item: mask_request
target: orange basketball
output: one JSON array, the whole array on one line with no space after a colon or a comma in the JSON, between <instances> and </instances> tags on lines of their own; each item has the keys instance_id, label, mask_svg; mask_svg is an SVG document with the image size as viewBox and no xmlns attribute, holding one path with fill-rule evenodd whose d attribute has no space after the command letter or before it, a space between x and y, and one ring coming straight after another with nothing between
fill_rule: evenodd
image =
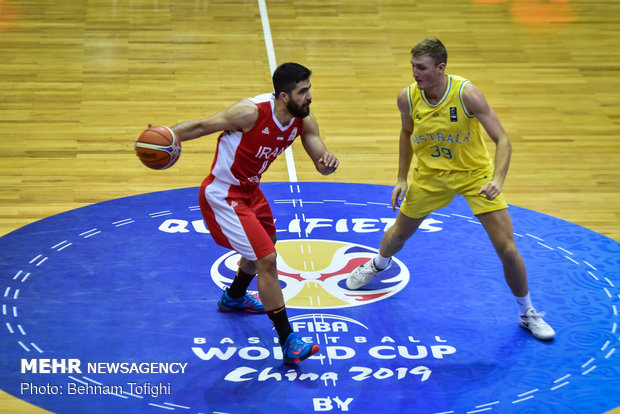
<instances>
[{"instance_id":1,"label":"orange basketball","mask_svg":"<svg viewBox=\"0 0 620 414\"><path fill-rule=\"evenodd\" d=\"M139 135L136 139L135 146L136 154L143 164L152 169L161 170L171 167L179 158L181 151L181 145L176 136L171 129L165 126L150 126Z\"/></svg>"}]
</instances>

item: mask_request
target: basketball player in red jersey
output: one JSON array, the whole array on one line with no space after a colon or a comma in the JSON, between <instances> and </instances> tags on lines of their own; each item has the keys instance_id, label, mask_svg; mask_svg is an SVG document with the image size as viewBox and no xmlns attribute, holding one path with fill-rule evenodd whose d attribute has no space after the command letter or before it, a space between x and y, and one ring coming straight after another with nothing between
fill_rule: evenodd
<instances>
[{"instance_id":1,"label":"basketball player in red jersey","mask_svg":"<svg viewBox=\"0 0 620 414\"><path fill-rule=\"evenodd\" d=\"M318 352L319 346L304 342L290 326L276 268L276 231L270 207L259 185L261 175L278 156L300 136L305 150L321 174L326 175L333 173L339 165L338 159L327 150L320 136L317 121L310 111L311 95L310 70L296 63L285 63L277 68L273 75L274 93L245 99L206 119L183 122L171 128L181 142L221 131L210 175L203 182L199 196L200 207L210 233L218 244L237 251L242 257L238 271L230 287L225 290L217 305L222 312L243 311L268 314L278 333L285 363L297 363ZM256 273L259 296L248 294L246 289Z\"/></svg>"}]
</instances>

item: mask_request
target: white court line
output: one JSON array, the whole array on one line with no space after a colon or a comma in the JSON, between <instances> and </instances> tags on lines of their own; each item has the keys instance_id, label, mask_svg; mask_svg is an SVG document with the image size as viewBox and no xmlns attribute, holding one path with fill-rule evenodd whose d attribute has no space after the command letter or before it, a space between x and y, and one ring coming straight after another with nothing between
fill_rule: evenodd
<instances>
[{"instance_id":1,"label":"white court line","mask_svg":"<svg viewBox=\"0 0 620 414\"><path fill-rule=\"evenodd\" d=\"M568 254L572 255L574 254L570 251L566 250L559 246L557 248Z\"/></svg>"},{"instance_id":2,"label":"white court line","mask_svg":"<svg viewBox=\"0 0 620 414\"><path fill-rule=\"evenodd\" d=\"M481 408L490 406L500 404L500 401L495 401L493 402L476 406L475 408Z\"/></svg>"},{"instance_id":3,"label":"white court line","mask_svg":"<svg viewBox=\"0 0 620 414\"><path fill-rule=\"evenodd\" d=\"M52 246L52 249L55 249L61 245L67 242L66 240L65 240L61 242L56 244L57 245Z\"/></svg>"},{"instance_id":4,"label":"white court line","mask_svg":"<svg viewBox=\"0 0 620 414\"><path fill-rule=\"evenodd\" d=\"M171 403L165 402L163 404L168 406L180 408L186 409L190 409L191 407L184 406Z\"/></svg>"},{"instance_id":5,"label":"white court line","mask_svg":"<svg viewBox=\"0 0 620 414\"><path fill-rule=\"evenodd\" d=\"M575 260L568 256L564 256L565 258L569 260L575 264L579 265L579 262L575 261Z\"/></svg>"},{"instance_id":6,"label":"white court line","mask_svg":"<svg viewBox=\"0 0 620 414\"><path fill-rule=\"evenodd\" d=\"M598 270L598 269L586 261L584 261L585 264L594 270Z\"/></svg>"},{"instance_id":7,"label":"white court line","mask_svg":"<svg viewBox=\"0 0 620 414\"><path fill-rule=\"evenodd\" d=\"M173 213L169 211L166 212L154 213L152 213L148 215L152 218L157 218L165 216L170 215Z\"/></svg>"},{"instance_id":8,"label":"white court line","mask_svg":"<svg viewBox=\"0 0 620 414\"><path fill-rule=\"evenodd\" d=\"M516 404L530 399L534 398L534 395L530 395L530 396L513 401L511 402L514 404Z\"/></svg>"},{"instance_id":9,"label":"white court line","mask_svg":"<svg viewBox=\"0 0 620 414\"><path fill-rule=\"evenodd\" d=\"M544 247L550 250L554 250L555 249L541 242L536 242L543 247Z\"/></svg>"},{"instance_id":10,"label":"white court line","mask_svg":"<svg viewBox=\"0 0 620 414\"><path fill-rule=\"evenodd\" d=\"M261 20L264 36L266 50L271 74L274 72L277 67L269 21L265 0L257 0L260 12ZM298 182L293 154L291 146L289 146L285 151L285 156L289 178L290 182Z\"/></svg>"},{"instance_id":11,"label":"white court line","mask_svg":"<svg viewBox=\"0 0 620 414\"><path fill-rule=\"evenodd\" d=\"M148 405L164 409L170 410L174 410L174 408L161 405L160 405L153 403L148 403Z\"/></svg>"},{"instance_id":12,"label":"white court line","mask_svg":"<svg viewBox=\"0 0 620 414\"><path fill-rule=\"evenodd\" d=\"M567 381L566 382L559 384L551 388L552 391L556 391L555 390L565 386L569 384L571 382Z\"/></svg>"},{"instance_id":13,"label":"white court line","mask_svg":"<svg viewBox=\"0 0 620 414\"><path fill-rule=\"evenodd\" d=\"M68 243L57 250L59 252L72 245L72 243Z\"/></svg>"},{"instance_id":14,"label":"white court line","mask_svg":"<svg viewBox=\"0 0 620 414\"><path fill-rule=\"evenodd\" d=\"M587 370L583 372L582 371L582 375L586 375L598 367L595 365L592 366L592 367Z\"/></svg>"},{"instance_id":15,"label":"white court line","mask_svg":"<svg viewBox=\"0 0 620 414\"><path fill-rule=\"evenodd\" d=\"M543 239L542 239L531 234L527 233L526 234L526 235L537 240L542 242L543 241L545 240Z\"/></svg>"},{"instance_id":16,"label":"white court line","mask_svg":"<svg viewBox=\"0 0 620 414\"><path fill-rule=\"evenodd\" d=\"M467 216L454 213L452 213L452 216L458 217L466 219L470 219L471 221L472 217Z\"/></svg>"},{"instance_id":17,"label":"white court line","mask_svg":"<svg viewBox=\"0 0 620 414\"><path fill-rule=\"evenodd\" d=\"M84 385L89 385L88 383L81 380L77 378L72 376L68 376L68 378L69 378Z\"/></svg>"},{"instance_id":18,"label":"white court line","mask_svg":"<svg viewBox=\"0 0 620 414\"><path fill-rule=\"evenodd\" d=\"M96 384L99 385L103 385L103 383L96 381L88 377L84 376L82 378L86 379L86 380Z\"/></svg>"},{"instance_id":19,"label":"white court line","mask_svg":"<svg viewBox=\"0 0 620 414\"><path fill-rule=\"evenodd\" d=\"M529 391L519 394L518 393L518 397L522 397L529 394L532 394L539 391L539 389L537 388L535 389L533 389Z\"/></svg>"},{"instance_id":20,"label":"white court line","mask_svg":"<svg viewBox=\"0 0 620 414\"><path fill-rule=\"evenodd\" d=\"M36 345L36 344L31 342L30 344L40 353L44 353L45 352Z\"/></svg>"}]
</instances>

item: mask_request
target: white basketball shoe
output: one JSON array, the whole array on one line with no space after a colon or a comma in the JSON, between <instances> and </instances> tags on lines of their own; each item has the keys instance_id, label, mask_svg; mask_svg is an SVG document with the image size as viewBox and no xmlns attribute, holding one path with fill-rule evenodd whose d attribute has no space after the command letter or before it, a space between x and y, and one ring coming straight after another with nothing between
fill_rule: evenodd
<instances>
[{"instance_id":1,"label":"white basketball shoe","mask_svg":"<svg viewBox=\"0 0 620 414\"><path fill-rule=\"evenodd\" d=\"M544 316L544 312L536 313L535 309L531 308L526 311L525 315L521 316L520 317L519 325L523 328L529 330L534 337L540 340L547 341L553 339L555 335L555 331L541 318Z\"/></svg>"},{"instance_id":2,"label":"white basketball shoe","mask_svg":"<svg viewBox=\"0 0 620 414\"><path fill-rule=\"evenodd\" d=\"M356 290L362 287L368 283L378 274L386 270L390 267L392 262L391 259L387 267L383 269L379 269L375 266L374 259L371 260L359 266L351 272L348 276L346 280L346 287L350 290Z\"/></svg>"}]
</instances>

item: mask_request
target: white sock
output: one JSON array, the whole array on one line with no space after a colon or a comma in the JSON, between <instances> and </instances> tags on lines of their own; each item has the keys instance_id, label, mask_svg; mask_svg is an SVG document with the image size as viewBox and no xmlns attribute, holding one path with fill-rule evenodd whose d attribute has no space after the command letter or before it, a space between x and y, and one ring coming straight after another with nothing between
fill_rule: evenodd
<instances>
[{"instance_id":1,"label":"white sock","mask_svg":"<svg viewBox=\"0 0 620 414\"><path fill-rule=\"evenodd\" d=\"M391 257L384 257L380 254L376 254L378 255L374 258L374 262L375 266L378 270L382 270L386 268L387 268L391 261Z\"/></svg>"},{"instance_id":2,"label":"white sock","mask_svg":"<svg viewBox=\"0 0 620 414\"><path fill-rule=\"evenodd\" d=\"M519 297L515 296L515 298L519 307L520 313L521 316L525 315L526 311L531 308L533 308L533 306L531 300L530 294L529 291L527 295L523 297Z\"/></svg>"}]
</instances>

